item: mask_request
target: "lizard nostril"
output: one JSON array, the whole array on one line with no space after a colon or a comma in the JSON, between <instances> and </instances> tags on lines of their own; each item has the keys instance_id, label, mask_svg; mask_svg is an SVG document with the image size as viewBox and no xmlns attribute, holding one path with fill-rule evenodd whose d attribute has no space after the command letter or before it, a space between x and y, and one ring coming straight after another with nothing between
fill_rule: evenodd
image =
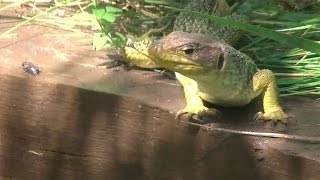
<instances>
[{"instance_id":1,"label":"lizard nostril","mask_svg":"<svg viewBox=\"0 0 320 180\"><path fill-rule=\"evenodd\" d=\"M223 67L224 63L224 55L222 52L219 56L217 64L217 67L220 71Z\"/></svg>"},{"instance_id":2,"label":"lizard nostril","mask_svg":"<svg viewBox=\"0 0 320 180\"><path fill-rule=\"evenodd\" d=\"M148 50L151 54L158 53L161 49L161 44L157 43L159 42L153 42L155 43L151 44Z\"/></svg>"},{"instance_id":3,"label":"lizard nostril","mask_svg":"<svg viewBox=\"0 0 320 180\"><path fill-rule=\"evenodd\" d=\"M158 52L159 51L159 47L157 46L154 47L155 52Z\"/></svg>"},{"instance_id":4,"label":"lizard nostril","mask_svg":"<svg viewBox=\"0 0 320 180\"><path fill-rule=\"evenodd\" d=\"M154 44L151 44L148 49L149 52L151 53L156 51L156 46L155 48Z\"/></svg>"}]
</instances>

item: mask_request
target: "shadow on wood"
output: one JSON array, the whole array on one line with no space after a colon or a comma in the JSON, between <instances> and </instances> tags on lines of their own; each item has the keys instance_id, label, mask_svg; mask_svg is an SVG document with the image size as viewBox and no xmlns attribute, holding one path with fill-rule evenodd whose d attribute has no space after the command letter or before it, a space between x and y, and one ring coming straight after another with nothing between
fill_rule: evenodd
<instances>
[{"instance_id":1,"label":"shadow on wood","mask_svg":"<svg viewBox=\"0 0 320 180\"><path fill-rule=\"evenodd\" d=\"M318 177L320 167L318 163L289 154L285 155L275 150L258 146L260 140L200 129L190 131L190 127L183 123L178 123L171 114L156 108L150 107L127 98L62 85L48 84L38 81L34 78L22 79L1 74L0 81L1 86L0 119L0 177L11 179L166 179L200 179L310 179Z\"/></svg>"}]
</instances>

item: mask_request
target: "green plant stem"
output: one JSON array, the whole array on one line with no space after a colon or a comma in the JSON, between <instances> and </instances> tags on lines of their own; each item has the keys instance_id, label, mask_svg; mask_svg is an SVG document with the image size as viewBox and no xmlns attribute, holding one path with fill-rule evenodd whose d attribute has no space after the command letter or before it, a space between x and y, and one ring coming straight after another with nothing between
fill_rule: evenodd
<instances>
[{"instance_id":1,"label":"green plant stem","mask_svg":"<svg viewBox=\"0 0 320 180\"><path fill-rule=\"evenodd\" d=\"M21 5L20 4L32 1L33 0L20 0L14 3L11 3L8 5L1 8L0 7L0 12L10 8L16 7Z\"/></svg>"},{"instance_id":2,"label":"green plant stem","mask_svg":"<svg viewBox=\"0 0 320 180\"><path fill-rule=\"evenodd\" d=\"M2 38L12 32L26 24L30 22L38 17L47 13L58 8L59 8L69 5L67 4L59 4L53 7L48 8L47 10L43 11L32 17L26 20L11 28L6 31L0 35L0 38ZM72 3L77 2L75 1L71 2L69 3ZM77 0L79 1L81 0Z\"/></svg>"},{"instance_id":3,"label":"green plant stem","mask_svg":"<svg viewBox=\"0 0 320 180\"><path fill-rule=\"evenodd\" d=\"M35 21L42 22L46 24L49 24L54 25L66 30L81 34L87 36L91 37L92 39L93 35L83 32L79 30L68 27L58 23L52 22L50 20L40 19L34 19ZM26 17L23 16L22 18L28 20L32 18Z\"/></svg>"}]
</instances>

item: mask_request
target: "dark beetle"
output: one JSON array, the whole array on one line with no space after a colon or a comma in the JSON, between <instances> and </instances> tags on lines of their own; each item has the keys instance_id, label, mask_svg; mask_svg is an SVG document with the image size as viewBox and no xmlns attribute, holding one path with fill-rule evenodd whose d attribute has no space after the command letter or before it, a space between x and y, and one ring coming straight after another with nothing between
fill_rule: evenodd
<instances>
[{"instance_id":1,"label":"dark beetle","mask_svg":"<svg viewBox=\"0 0 320 180\"><path fill-rule=\"evenodd\" d=\"M29 62L23 62L22 65L22 67L24 71L29 73L35 76L39 74L40 72L40 70L37 65L34 64Z\"/></svg>"}]
</instances>

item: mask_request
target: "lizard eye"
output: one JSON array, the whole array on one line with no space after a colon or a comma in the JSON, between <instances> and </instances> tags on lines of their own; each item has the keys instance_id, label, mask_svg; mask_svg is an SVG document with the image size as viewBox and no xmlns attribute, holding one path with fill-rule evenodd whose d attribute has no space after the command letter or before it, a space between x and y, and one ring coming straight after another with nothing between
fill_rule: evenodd
<instances>
[{"instance_id":1,"label":"lizard eye","mask_svg":"<svg viewBox=\"0 0 320 180\"><path fill-rule=\"evenodd\" d=\"M183 46L180 48L181 52L182 50L184 54L189 55L193 54L195 52L196 48L197 47L193 44L190 44Z\"/></svg>"},{"instance_id":2,"label":"lizard eye","mask_svg":"<svg viewBox=\"0 0 320 180\"><path fill-rule=\"evenodd\" d=\"M194 51L194 49L185 49L184 52L185 54L189 55L193 53Z\"/></svg>"}]
</instances>

